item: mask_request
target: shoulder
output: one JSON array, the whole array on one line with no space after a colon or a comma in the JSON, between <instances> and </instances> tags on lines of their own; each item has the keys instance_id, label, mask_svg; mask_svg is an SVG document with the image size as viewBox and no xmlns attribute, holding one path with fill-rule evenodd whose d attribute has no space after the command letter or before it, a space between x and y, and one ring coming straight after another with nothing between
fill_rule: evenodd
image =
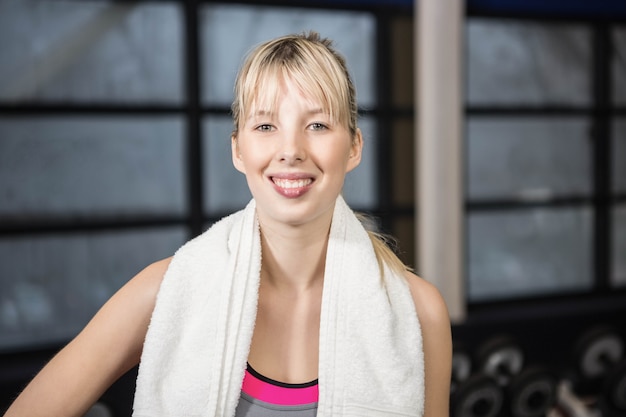
<instances>
[{"instance_id":1,"label":"shoulder","mask_svg":"<svg viewBox=\"0 0 626 417\"><path fill-rule=\"evenodd\" d=\"M129 291L134 292L136 291L151 298L155 296L158 291L169 266L172 260L172 256L153 263L147 266L128 282L126 286Z\"/></svg>"},{"instance_id":2,"label":"shoulder","mask_svg":"<svg viewBox=\"0 0 626 417\"><path fill-rule=\"evenodd\" d=\"M411 272L405 271L405 277L408 283L420 323L423 328L430 327L439 327L445 329L450 329L450 324L448 312L446 304L438 289L432 284Z\"/></svg>"},{"instance_id":3,"label":"shoulder","mask_svg":"<svg viewBox=\"0 0 626 417\"><path fill-rule=\"evenodd\" d=\"M407 271L406 276L414 302L421 328L423 345L425 382L425 401L424 416L447 416L449 408L450 379L452 356L452 345L451 328L447 308L443 298L438 290L434 285Z\"/></svg>"},{"instance_id":4,"label":"shoulder","mask_svg":"<svg viewBox=\"0 0 626 417\"><path fill-rule=\"evenodd\" d=\"M142 271L137 274L136 278L140 277L145 280L150 281L156 281L158 284L162 280L173 258L174 257L170 257L157 261L145 267Z\"/></svg>"},{"instance_id":5,"label":"shoulder","mask_svg":"<svg viewBox=\"0 0 626 417\"><path fill-rule=\"evenodd\" d=\"M109 315L112 311L123 310L144 316L150 315L155 304L157 295L166 272L170 264L172 258L167 258L162 260L152 263L139 272L111 297L107 303L103 306L103 310Z\"/></svg>"}]
</instances>

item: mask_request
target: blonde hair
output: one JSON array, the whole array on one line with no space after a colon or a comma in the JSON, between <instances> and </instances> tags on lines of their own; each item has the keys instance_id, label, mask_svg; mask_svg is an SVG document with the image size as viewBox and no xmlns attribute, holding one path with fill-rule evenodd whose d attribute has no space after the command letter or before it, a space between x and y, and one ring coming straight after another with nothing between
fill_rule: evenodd
<instances>
[{"instance_id":1,"label":"blonde hair","mask_svg":"<svg viewBox=\"0 0 626 417\"><path fill-rule=\"evenodd\" d=\"M352 137L356 136L358 110L354 85L348 71L344 58L332 48L332 40L321 38L315 31L308 34L283 36L259 45L251 51L240 70L235 84L234 99L231 107L234 125L233 136L237 136L239 127L255 109L271 110L276 108L281 89L281 80L291 79L305 95L314 99L322 105L322 110L328 113L333 121L344 125L349 131Z\"/></svg>"},{"instance_id":2,"label":"blonde hair","mask_svg":"<svg viewBox=\"0 0 626 417\"><path fill-rule=\"evenodd\" d=\"M232 135L236 138L241 124L256 110L272 110L276 108L281 90L281 82L289 78L307 96L312 98L322 105L322 110L330 115L332 121L346 127L352 138L356 141L358 108L356 100L356 91L344 58L334 48L330 39L322 38L315 31L304 34L282 36L259 45L249 53L239 72L235 83L234 98L231 108L234 126ZM382 276L386 264L393 272L400 273L410 270L396 255L387 243L391 241L389 237L378 233L366 227L373 245Z\"/></svg>"}]
</instances>

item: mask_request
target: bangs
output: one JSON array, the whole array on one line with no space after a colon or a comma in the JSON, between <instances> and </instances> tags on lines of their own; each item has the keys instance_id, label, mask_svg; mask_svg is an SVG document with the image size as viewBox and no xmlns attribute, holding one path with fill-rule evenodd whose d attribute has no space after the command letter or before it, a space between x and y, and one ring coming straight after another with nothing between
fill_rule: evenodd
<instances>
[{"instance_id":1,"label":"bangs","mask_svg":"<svg viewBox=\"0 0 626 417\"><path fill-rule=\"evenodd\" d=\"M299 50L297 54L292 55L290 59L272 59L268 55L265 59L253 60L243 74L236 92L236 107L232 112L238 116L236 123L242 124L255 112L260 110L273 112L277 111L279 99L283 91L286 80L292 81L305 97L321 108L324 113L328 114L333 123L342 125L351 130L350 115L350 99L347 94L349 87L345 81L345 76L341 68L324 54L315 50ZM241 126L235 126L236 131Z\"/></svg>"}]
</instances>

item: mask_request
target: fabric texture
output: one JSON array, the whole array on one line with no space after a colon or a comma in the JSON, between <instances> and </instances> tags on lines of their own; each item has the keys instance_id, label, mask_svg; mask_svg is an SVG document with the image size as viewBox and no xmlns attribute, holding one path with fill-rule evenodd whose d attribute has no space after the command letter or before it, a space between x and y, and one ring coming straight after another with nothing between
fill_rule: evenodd
<instances>
[{"instance_id":1,"label":"fabric texture","mask_svg":"<svg viewBox=\"0 0 626 417\"><path fill-rule=\"evenodd\" d=\"M181 247L174 256L161 286L146 338L138 374L133 417L233 417L238 403L256 316L261 260L260 236L254 199L246 208L221 220L204 233ZM422 416L424 407L424 368L421 330L406 278L386 268L381 279L374 250L366 231L342 198L338 197L335 206L327 250L320 324L319 357L319 399L317 416L375 417L406 416Z\"/></svg>"}]
</instances>

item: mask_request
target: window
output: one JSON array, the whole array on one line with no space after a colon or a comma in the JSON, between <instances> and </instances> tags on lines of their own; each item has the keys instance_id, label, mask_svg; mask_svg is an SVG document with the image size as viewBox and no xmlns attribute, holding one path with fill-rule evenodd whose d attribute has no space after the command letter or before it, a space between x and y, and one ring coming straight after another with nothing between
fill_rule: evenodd
<instances>
[{"instance_id":1,"label":"window","mask_svg":"<svg viewBox=\"0 0 626 417\"><path fill-rule=\"evenodd\" d=\"M544 21L470 17L467 24L467 123L466 130L467 284L469 303L582 293L603 293L624 284L624 179L626 162L623 143L626 124L617 115L623 113L624 81L624 30L616 25L595 25L590 22ZM610 101L610 91L615 91L614 101Z\"/></svg>"},{"instance_id":2,"label":"window","mask_svg":"<svg viewBox=\"0 0 626 417\"><path fill-rule=\"evenodd\" d=\"M231 166L230 149L232 85L243 55L255 44L278 35L314 29L334 40L339 51L346 55L356 84L366 145L362 165L346 179L345 198L358 210L379 212L381 158L378 152L382 113L376 81L379 67L379 20L373 11L357 7L329 10L318 7L259 7L256 2L233 4L208 1L191 4L175 1L120 2L57 0L10 0L0 3L0 185L0 345L1 351L64 343L83 326L108 297L147 264L170 255L189 238L196 235L224 215L242 207L250 198L244 177Z\"/></svg>"}]
</instances>

